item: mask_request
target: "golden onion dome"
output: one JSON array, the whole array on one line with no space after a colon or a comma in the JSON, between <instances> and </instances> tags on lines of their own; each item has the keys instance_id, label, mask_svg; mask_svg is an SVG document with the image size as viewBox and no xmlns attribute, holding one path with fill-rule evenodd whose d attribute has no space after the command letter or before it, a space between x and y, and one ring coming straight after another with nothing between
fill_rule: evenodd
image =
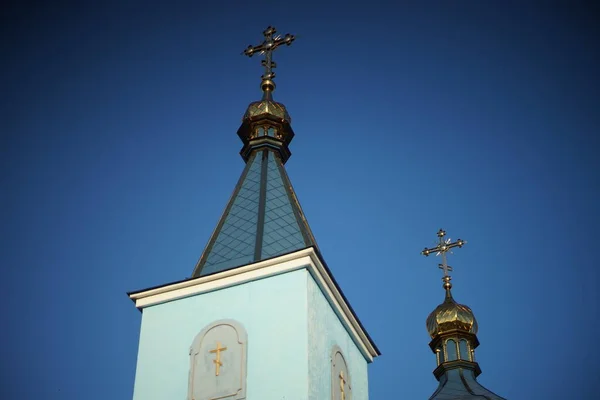
<instances>
[{"instance_id":1,"label":"golden onion dome","mask_svg":"<svg viewBox=\"0 0 600 400\"><path fill-rule=\"evenodd\" d=\"M255 117L266 115L274 116L282 122L291 123L291 118L288 113L286 108L283 104L273 100L272 93L275 88L275 84L272 80L264 79L261 83L261 88L263 92L263 96L262 100L250 103L244 115L243 120L253 119Z\"/></svg>"},{"instance_id":2,"label":"golden onion dome","mask_svg":"<svg viewBox=\"0 0 600 400\"><path fill-rule=\"evenodd\" d=\"M284 105L280 103L276 102L271 99L262 99L262 100L250 103L245 113L243 118L244 120L267 114L275 117L283 122L291 123L291 119Z\"/></svg>"},{"instance_id":3,"label":"golden onion dome","mask_svg":"<svg viewBox=\"0 0 600 400\"><path fill-rule=\"evenodd\" d=\"M446 290L446 297L444 302L438 306L428 317L426 323L428 332L432 339L437 336L446 332L457 329L472 334L477 334L478 329L478 325L472 310L466 305L459 304L454 300L448 287Z\"/></svg>"}]
</instances>

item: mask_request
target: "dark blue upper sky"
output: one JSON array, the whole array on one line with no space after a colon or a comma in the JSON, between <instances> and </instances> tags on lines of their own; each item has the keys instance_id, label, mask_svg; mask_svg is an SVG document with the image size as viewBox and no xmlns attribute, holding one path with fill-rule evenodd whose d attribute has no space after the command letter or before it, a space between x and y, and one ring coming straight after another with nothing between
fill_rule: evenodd
<instances>
[{"instance_id":1,"label":"dark blue upper sky","mask_svg":"<svg viewBox=\"0 0 600 400\"><path fill-rule=\"evenodd\" d=\"M435 358L429 348L424 319L444 299L437 260L418 255L423 247L431 245L440 226L469 243L451 257L455 299L472 307L480 323L478 359L483 371L479 382L508 399L591 399L595 379L600 300L596 242L600 188L599 7L588 2L463 1L330 3L283 2L162 2L123 1L119 2L75 2L70 6L30 1L3 6L0 36L2 45L1 104L1 190L2 340L0 397L10 399L131 399L141 316L124 293L189 277L243 169L236 132L248 103L259 98L260 62L239 55L248 44L258 44L267 25L298 35L297 42L276 52L277 71L275 99L287 105L296 135L287 169L327 264L383 354L369 368L371 399L424 399L435 390Z\"/></svg>"}]
</instances>

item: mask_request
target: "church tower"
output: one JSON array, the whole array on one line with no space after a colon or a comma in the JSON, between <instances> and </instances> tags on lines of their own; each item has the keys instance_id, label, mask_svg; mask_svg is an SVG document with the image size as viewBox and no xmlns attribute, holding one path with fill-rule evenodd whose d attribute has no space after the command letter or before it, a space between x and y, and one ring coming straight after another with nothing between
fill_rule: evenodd
<instances>
[{"instance_id":1,"label":"church tower","mask_svg":"<svg viewBox=\"0 0 600 400\"><path fill-rule=\"evenodd\" d=\"M481 369L475 359L475 349L480 345L477 337L478 325L472 310L466 305L458 304L453 298L451 291L452 286L449 272L453 270L447 263L446 254L456 247L461 247L467 242L458 238L454 243L449 239L444 239L446 232L440 228L437 234L439 243L434 248L426 248L420 253L426 256L432 253L441 254L442 262L439 266L444 272L443 278L445 293L445 300L428 316L426 324L429 335L432 339L429 345L431 349L436 356L437 366L433 373L439 383L438 387L429 400L461 400L474 399L505 400L478 383L477 378L481 373Z\"/></svg>"},{"instance_id":2,"label":"church tower","mask_svg":"<svg viewBox=\"0 0 600 400\"><path fill-rule=\"evenodd\" d=\"M275 87L272 54L276 48L293 43L294 35L277 36L274 27L265 29L263 44L246 48L245 55L263 54L262 99L249 104L237 133L243 144L240 153L246 165L221 217L189 279L128 293L142 314L140 337L133 400L162 399L215 400L269 399L304 400L368 400L367 364L381 354L349 304L322 257L284 167L291 154L289 146L294 136L289 115L284 105L273 100Z\"/></svg>"}]
</instances>

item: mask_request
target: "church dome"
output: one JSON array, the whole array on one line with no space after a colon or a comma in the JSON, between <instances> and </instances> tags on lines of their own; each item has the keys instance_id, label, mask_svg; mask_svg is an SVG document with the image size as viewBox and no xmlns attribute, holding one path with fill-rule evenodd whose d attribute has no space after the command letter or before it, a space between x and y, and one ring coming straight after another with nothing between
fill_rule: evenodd
<instances>
[{"instance_id":1,"label":"church dome","mask_svg":"<svg viewBox=\"0 0 600 400\"><path fill-rule=\"evenodd\" d=\"M283 122L291 123L291 119L289 115L285 106L281 103L276 102L271 99L264 99L250 103L244 115L243 120L252 119L259 116L267 114L275 117Z\"/></svg>"},{"instance_id":2,"label":"church dome","mask_svg":"<svg viewBox=\"0 0 600 400\"><path fill-rule=\"evenodd\" d=\"M453 298L448 288L445 301L436 308L427 318L426 324L429 335L433 338L446 332L457 329L472 334L477 334L478 328L477 322L471 309L467 305L458 304Z\"/></svg>"},{"instance_id":3,"label":"church dome","mask_svg":"<svg viewBox=\"0 0 600 400\"><path fill-rule=\"evenodd\" d=\"M264 79L261 83L261 88L263 92L263 97L261 100L250 103L244 115L243 120L250 120L260 116L270 116L274 117L282 122L286 122L291 125L291 118L288 113L286 108L283 104L273 100L272 93L275 88L275 83L269 79ZM272 72L271 76L275 76Z\"/></svg>"}]
</instances>

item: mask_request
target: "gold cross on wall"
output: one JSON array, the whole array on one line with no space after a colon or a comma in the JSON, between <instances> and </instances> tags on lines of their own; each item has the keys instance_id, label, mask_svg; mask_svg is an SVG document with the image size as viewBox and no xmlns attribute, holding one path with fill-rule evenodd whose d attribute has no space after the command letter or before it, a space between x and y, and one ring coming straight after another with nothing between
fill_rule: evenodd
<instances>
[{"instance_id":1,"label":"gold cross on wall","mask_svg":"<svg viewBox=\"0 0 600 400\"><path fill-rule=\"evenodd\" d=\"M341 400L345 400L345 386L346 380L345 380L343 371L340 371L339 377L340 379L340 388Z\"/></svg>"},{"instance_id":2,"label":"gold cross on wall","mask_svg":"<svg viewBox=\"0 0 600 400\"><path fill-rule=\"evenodd\" d=\"M217 340L217 344L215 349L208 351L211 353L216 353L216 359L213 360L213 364L214 363L216 367L215 374L217 376L219 376L220 368L223 365L220 359L220 353L223 351L227 350L227 347L221 347L220 341L219 343Z\"/></svg>"},{"instance_id":3,"label":"gold cross on wall","mask_svg":"<svg viewBox=\"0 0 600 400\"><path fill-rule=\"evenodd\" d=\"M448 272L452 271L452 267L447 264L446 253L451 251L452 248L457 247L461 248L461 247L468 242L458 238L455 242L451 242L450 238L443 240L446 233L444 230L440 229L437 234L439 242L436 247L430 248L425 248L420 254L427 256L434 252L438 255L442 255L442 262L438 267L444 271L444 278L449 276Z\"/></svg>"}]
</instances>

